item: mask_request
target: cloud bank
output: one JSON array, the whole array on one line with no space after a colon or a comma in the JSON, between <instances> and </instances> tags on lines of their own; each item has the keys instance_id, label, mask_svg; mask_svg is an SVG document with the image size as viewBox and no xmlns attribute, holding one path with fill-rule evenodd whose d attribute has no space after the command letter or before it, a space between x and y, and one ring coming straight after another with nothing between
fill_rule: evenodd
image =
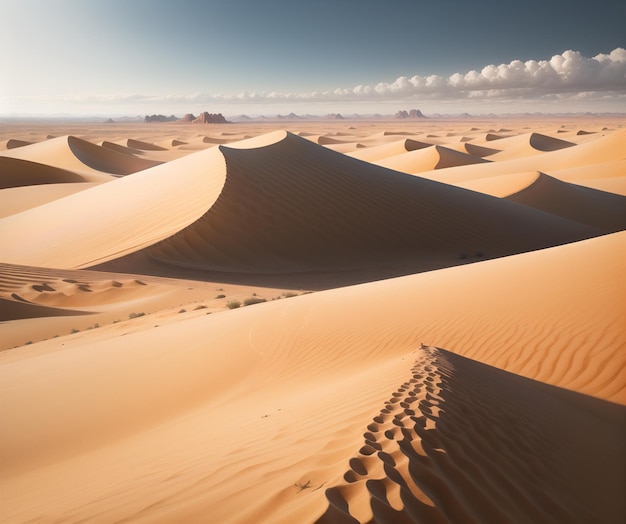
<instances>
[{"instance_id":1,"label":"cloud bank","mask_svg":"<svg viewBox=\"0 0 626 524\"><path fill-rule=\"evenodd\" d=\"M207 104L250 104L366 102L417 100L476 100L565 100L569 101L610 100L617 102L626 99L626 49L616 48L608 54L600 54L589 58L576 51L568 50L547 60L514 60L507 64L487 65L479 71L473 70L463 73L455 73L447 77L437 75L423 76L401 76L391 83L383 82L373 85L358 85L353 87L305 93L273 92L244 92L236 94L149 95L139 94L103 95L87 95L49 98L50 102L108 106L185 106Z\"/></svg>"}]
</instances>

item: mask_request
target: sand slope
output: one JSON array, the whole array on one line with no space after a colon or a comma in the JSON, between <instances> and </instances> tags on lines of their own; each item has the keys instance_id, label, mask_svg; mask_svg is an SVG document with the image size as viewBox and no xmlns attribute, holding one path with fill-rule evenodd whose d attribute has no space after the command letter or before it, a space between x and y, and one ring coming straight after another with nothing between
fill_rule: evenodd
<instances>
[{"instance_id":1,"label":"sand slope","mask_svg":"<svg viewBox=\"0 0 626 524\"><path fill-rule=\"evenodd\" d=\"M0 239L8 248L2 252L2 261L27 265L67 268L85 267L135 251L169 236L195 220L215 201L224 182L224 161L217 151L207 151L125 177L5 218L0 222ZM153 210L173 208L174 212L166 219ZM51 236L50 231L63 232L56 236Z\"/></svg>"},{"instance_id":2,"label":"sand slope","mask_svg":"<svg viewBox=\"0 0 626 524\"><path fill-rule=\"evenodd\" d=\"M441 463L441 448L453 454L454 464L419 484L436 508L428 514L510 515L522 499L529 516L586 517L571 506L594 466L610 472L616 461L601 454L616 449L611 443L624 436L614 422L586 422L581 430L607 444L581 454L577 443L560 445L569 425L555 427L554 412L576 427L576 402L531 386L516 389L500 372L476 371L459 357L446 365L437 351L420 364L419 343L441 346L485 363L575 391L624 402L624 330L619 304L626 285L621 265L625 252L624 232L547 250L429 273L324 292L187 320L153 329L148 317L143 329L125 334L103 328L72 339L45 342L0 355L4 431L2 449L4 506L10 521L26 520L45 511L57 518L77 519L100 514L106 521L131 517L139 522L171 519L246 522L256 513L273 522L288 522L324 512L330 501L341 509L348 494L340 485L349 468L362 479L376 479L382 470L399 487L356 484L351 512L361 516L381 508L369 496L388 489L397 510L400 485L424 476L413 469ZM422 400L417 414L381 411L387 398L403 402L411 390ZM369 431L385 453L355 462L349 459L363 445ZM619 512L619 500L608 495L580 503L592 513L602 504L607 515ZM506 444L495 444L485 432L502 413L512 422L502 427ZM522 453L538 453L544 458L513 475L511 469ZM65 498L60 496L79 477L82 489ZM475 485L484 494L473 503L465 498ZM449 507L436 494L451 492L456 505ZM475 445L454 444L454 435L463 435ZM537 477L550 492L550 502L537 487ZM375 430L368 428L377 412L383 418ZM438 414L440 394L450 415ZM409 458L403 458L396 447L401 439ZM485 388L469 395L474 379ZM505 476L508 488L488 480ZM489 459L469 467L490 448ZM568 273L562 272L562 259L572 261ZM102 471L85 483L84 472ZM525 421L523 437L512 428ZM520 293L530 281L536 293ZM594 485L603 490L611 476ZM404 413L396 425L388 420ZM41 435L46 435L46 446L39 446ZM471 410L471 421L461 415Z\"/></svg>"}]
</instances>

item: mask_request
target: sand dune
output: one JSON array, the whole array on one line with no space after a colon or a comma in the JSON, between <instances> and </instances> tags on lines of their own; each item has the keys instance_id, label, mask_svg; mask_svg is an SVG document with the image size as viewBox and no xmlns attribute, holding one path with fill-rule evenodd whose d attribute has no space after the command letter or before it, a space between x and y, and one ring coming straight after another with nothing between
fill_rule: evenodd
<instances>
[{"instance_id":1,"label":"sand dune","mask_svg":"<svg viewBox=\"0 0 626 524\"><path fill-rule=\"evenodd\" d=\"M133 156L136 155L141 155L144 153L140 149L132 148L128 147L128 146L108 141L104 141L100 144L103 148L114 150L118 152Z\"/></svg>"},{"instance_id":2,"label":"sand dune","mask_svg":"<svg viewBox=\"0 0 626 524\"><path fill-rule=\"evenodd\" d=\"M494 154L491 160L504 160L526 156L540 154L544 152L556 151L577 145L571 142L538 133L529 133L500 139L496 143L503 151Z\"/></svg>"},{"instance_id":3,"label":"sand dune","mask_svg":"<svg viewBox=\"0 0 626 524\"><path fill-rule=\"evenodd\" d=\"M0 150L12 149L25 146L31 144L32 142L24 140L14 139L8 139L6 140L0 141Z\"/></svg>"},{"instance_id":4,"label":"sand dune","mask_svg":"<svg viewBox=\"0 0 626 524\"><path fill-rule=\"evenodd\" d=\"M207 144L197 128L180 125L10 125L0 130L0 140L42 141L50 131L61 138L0 151L0 162L23 166L24 186L0 189L0 350L0 505L3 522L272 522L621 522L625 520L626 365L624 312L626 241L625 197L602 189L623 186L625 133L621 119L467 119L458 120L293 122L294 131L274 130L285 122L215 125L210 135L227 144ZM406 174L373 164L407 156L434 162L430 172ZM111 175L137 161L160 163L125 176ZM318 136L342 143L315 144Z\"/></svg>"},{"instance_id":5,"label":"sand dune","mask_svg":"<svg viewBox=\"0 0 626 524\"><path fill-rule=\"evenodd\" d=\"M611 487L608 475L600 482L586 473L595 467L614 473L621 429L601 420L602 409L575 408L575 401L533 386L515 386L503 375L456 358L446 365L437 351L420 364L420 341L447 347L460 355L579 392L615 400L624 399L623 324L618 306L620 291L626 289L622 268L624 233L469 266L313 294L149 329L153 322L147 318L141 331L102 329L63 339L64 347L52 350L53 341L33 345L31 350L0 354L3 393L2 416L7 426L2 447L4 507L10 520L27 520L55 502L53 516L77 519L100 513L106 520L128 518L136 520L195 520L207 510L216 521L246 522L256 513L268 521L292 521L323 514L330 498L337 506L345 473L352 465L360 480L376 480L381 473L398 484L410 483L406 470L432 498L433 513L450 511L450 506L429 488L431 482L453 495L459 515L496 511L508 516L518 501L532 515L570 515L579 489ZM383 407L390 397L402 403L412 389L421 401L417 415L390 424ZM386 455L373 455L361 467L349 458L365 445L365 432L394 460L385 468ZM436 478L414 472L439 461L441 444L455 462ZM606 496L580 503L588 511L618 512L619 497ZM66 503L59 495L87 471L100 470ZM568 445L556 445L577 428L603 444L590 451L583 438ZM523 451L543 457L518 473L514 465ZM393 448L403 437L417 454L403 458ZM484 493L473 506L465 497L471 484ZM490 441L494 418L505 417L501 435ZM360 494L364 482L355 484L356 505L376 504ZM504 493L483 475L508 478ZM133 476L123 476L123 464L132 459ZM463 435L469 446L449 440L453 434ZM519 293L533 281L537 293ZM488 449L490 459L470 467ZM562 259L572 261L567 275L562 270ZM542 485L553 502L545 506ZM580 426L590 409L597 415ZM46 434L46 447L38 446L40 434Z\"/></svg>"},{"instance_id":6,"label":"sand dune","mask_svg":"<svg viewBox=\"0 0 626 524\"><path fill-rule=\"evenodd\" d=\"M209 210L193 225L149 249L150 257L169 264L233 271L289 271L341 269L396 264L402 259L413 266L424 262L424 251L437 258L437 265L454 265L463 252L481 252L496 256L562 243L594 234L592 230L534 213L500 200L392 172L327 150L291 134L268 136L274 143L261 148L220 148L228 167L227 182L215 206Z\"/></svg>"},{"instance_id":7,"label":"sand dune","mask_svg":"<svg viewBox=\"0 0 626 524\"><path fill-rule=\"evenodd\" d=\"M545 152L538 154L490 162L479 166L472 165L460 166L445 170L419 171L420 176L452 184L462 183L477 179L531 171L541 171L549 174L553 171L594 165L600 162L604 163L624 160L622 151L626 141L626 130L620 130L603 135L587 142L559 150ZM596 173L595 177L604 178L601 171ZM494 156L490 156L488 160L494 160ZM412 173L411 169L404 172Z\"/></svg>"},{"instance_id":8,"label":"sand dune","mask_svg":"<svg viewBox=\"0 0 626 524\"><path fill-rule=\"evenodd\" d=\"M418 141L411 139L404 139L399 141L363 149L357 152L350 154L351 157L370 162L380 161L380 160L398 155L410 151L426 148L433 145L428 143Z\"/></svg>"},{"instance_id":9,"label":"sand dune","mask_svg":"<svg viewBox=\"0 0 626 524\"><path fill-rule=\"evenodd\" d=\"M466 152L471 155L476 156L482 157L484 158L499 152L500 150L474 144L470 143L464 143L463 146Z\"/></svg>"},{"instance_id":10,"label":"sand dune","mask_svg":"<svg viewBox=\"0 0 626 524\"><path fill-rule=\"evenodd\" d=\"M582 239L599 233L593 229L508 202L410 176L406 176L335 153L289 133L279 132L240 142L236 147L224 146L177 160L4 219L0 236L9 247L2 255L3 262L70 268L87 267L163 241L149 250L150 257L169 264L232 271L284 271L350 268L396 264L401 258L405 264L425 263L431 268L456 264L464 252L481 252L489 258ZM109 200L120 193L120 213L104 221ZM151 212L155 204L166 209L170 218L165 221ZM52 240L45 232L53 225L65 234ZM62 213L60 209L74 209L72 214ZM77 215L84 217L79 224L72 217Z\"/></svg>"},{"instance_id":11,"label":"sand dune","mask_svg":"<svg viewBox=\"0 0 626 524\"><path fill-rule=\"evenodd\" d=\"M0 169L2 173L0 180L0 189L21 187L34 185L68 183L77 182L101 182L110 181L112 177L103 173L101 174L81 174L65 169L58 168L40 163L14 158L0 156Z\"/></svg>"},{"instance_id":12,"label":"sand dune","mask_svg":"<svg viewBox=\"0 0 626 524\"><path fill-rule=\"evenodd\" d=\"M403 172L417 174L421 172L458 166L477 164L489 161L480 157L460 152L450 148L438 145L433 146L397 155L393 157L388 157L375 162L377 165Z\"/></svg>"},{"instance_id":13,"label":"sand dune","mask_svg":"<svg viewBox=\"0 0 626 524\"><path fill-rule=\"evenodd\" d=\"M65 136L56 138L0 153L3 156L42 163L47 165L81 174L99 174L106 173L116 175L127 175L157 165L153 161L141 159L99 146L73 136Z\"/></svg>"},{"instance_id":14,"label":"sand dune","mask_svg":"<svg viewBox=\"0 0 626 524\"><path fill-rule=\"evenodd\" d=\"M436 348L428 348L421 351L412 370L412 378L399 386L364 431L363 446L351 459L341 482L326 488L328 508L316 522L342 522L354 519L359 522L502 522L506 521L565 522L594 521L617 522L626 510L616 487L624 481L624 472L611 453L619 452L618 462L624 458L620 441L623 436L620 420L625 410L599 403L595 407L599 413L593 424L583 427L574 421L587 416L587 406L580 405L579 396L545 386ZM584 437L572 443L568 436L583 431ZM582 442L605 442L591 448ZM535 413L532 428L528 423L529 413ZM478 411L484 415L477 417L467 416ZM548 406L537 413L538 405Z\"/></svg>"},{"instance_id":15,"label":"sand dune","mask_svg":"<svg viewBox=\"0 0 626 524\"><path fill-rule=\"evenodd\" d=\"M166 148L160 146L155 144L139 140L133 139L126 139L126 146L132 149L144 150L149 151L162 151L166 149Z\"/></svg>"},{"instance_id":16,"label":"sand dune","mask_svg":"<svg viewBox=\"0 0 626 524\"><path fill-rule=\"evenodd\" d=\"M10 301L0 296L0 322L22 319L30 319L42 317L73 315L82 315L86 313L69 309L54 307L49 307L23 300L14 299Z\"/></svg>"},{"instance_id":17,"label":"sand dune","mask_svg":"<svg viewBox=\"0 0 626 524\"><path fill-rule=\"evenodd\" d=\"M224 183L225 171L223 158L219 151L208 150L110 182L15 215L1 219L0 237L7 247L2 253L2 261L27 265L66 268L86 267L138 250L173 234L200 217L216 200ZM166 221L153 209L174 209ZM49 236L48 231L64 232L57 237ZM111 212L111 204L115 202L115 213Z\"/></svg>"},{"instance_id":18,"label":"sand dune","mask_svg":"<svg viewBox=\"0 0 626 524\"><path fill-rule=\"evenodd\" d=\"M507 199L573 220L590 225L605 232L614 232L626 229L626 197L596 190L561 181L545 174L539 173L536 179L527 187L507 197Z\"/></svg>"}]
</instances>

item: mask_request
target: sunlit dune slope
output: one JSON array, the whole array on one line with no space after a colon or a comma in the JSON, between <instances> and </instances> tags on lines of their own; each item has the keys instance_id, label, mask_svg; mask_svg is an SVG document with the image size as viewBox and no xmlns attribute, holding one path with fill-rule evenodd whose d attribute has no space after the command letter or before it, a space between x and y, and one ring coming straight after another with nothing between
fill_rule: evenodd
<instances>
[{"instance_id":1,"label":"sunlit dune slope","mask_svg":"<svg viewBox=\"0 0 626 524\"><path fill-rule=\"evenodd\" d=\"M530 250L580 239L597 233L588 227L503 200L395 172L336 153L289 133L275 134L265 139L274 141L259 148L254 141L238 147L220 146L227 168L226 184L218 200L199 220L186 229L150 248L148 252L153 258L173 265L232 271L292 271L367 267L419 261L420 257L439 257L436 264L453 265L463 253L481 252L483 256L498 256Z\"/></svg>"},{"instance_id":2,"label":"sunlit dune slope","mask_svg":"<svg viewBox=\"0 0 626 524\"><path fill-rule=\"evenodd\" d=\"M140 249L169 236L195 221L213 204L219 195L225 180L224 160L218 150L209 150L142 171L5 218L0 221L0 241L3 246L1 257L3 262L62 268L78 268L97 264Z\"/></svg>"},{"instance_id":3,"label":"sunlit dune slope","mask_svg":"<svg viewBox=\"0 0 626 524\"><path fill-rule=\"evenodd\" d=\"M49 183L45 182L40 184L3 188L0 192L0 218L24 211L84 190L91 188L99 183L93 182L67 183Z\"/></svg>"},{"instance_id":4,"label":"sunlit dune slope","mask_svg":"<svg viewBox=\"0 0 626 524\"><path fill-rule=\"evenodd\" d=\"M622 261L626 256L625 232L548 249L449 269L300 296L155 327L150 315L136 320L134 327L117 325L0 353L2 439L0 492L7 522L24 522L44 513L57 520L195 521L209 515L216 521L309 522L329 508L366 522L369 515L391 515L404 508L426 518L506 520L521 514L537 522L555 514L558 519L585 522L590 514L611 518L620 514L621 499L613 494L623 482L617 454L624 433L612 415L624 409L527 382L436 349L420 350L420 344L447 348L456 354L573 391L626 404L624 333L622 299L626 284Z\"/></svg>"}]
</instances>

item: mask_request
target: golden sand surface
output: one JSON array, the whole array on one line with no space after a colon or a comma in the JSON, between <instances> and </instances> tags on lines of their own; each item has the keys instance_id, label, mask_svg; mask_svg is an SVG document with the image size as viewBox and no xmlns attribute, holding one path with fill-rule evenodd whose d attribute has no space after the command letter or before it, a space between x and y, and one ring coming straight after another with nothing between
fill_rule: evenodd
<instances>
[{"instance_id":1,"label":"golden sand surface","mask_svg":"<svg viewBox=\"0 0 626 524\"><path fill-rule=\"evenodd\" d=\"M624 522L626 518L626 189L626 122L616 117L562 117L244 122L231 124L137 124L6 123L0 127L0 521L10 523L37 522L281 523L308 522Z\"/></svg>"}]
</instances>

